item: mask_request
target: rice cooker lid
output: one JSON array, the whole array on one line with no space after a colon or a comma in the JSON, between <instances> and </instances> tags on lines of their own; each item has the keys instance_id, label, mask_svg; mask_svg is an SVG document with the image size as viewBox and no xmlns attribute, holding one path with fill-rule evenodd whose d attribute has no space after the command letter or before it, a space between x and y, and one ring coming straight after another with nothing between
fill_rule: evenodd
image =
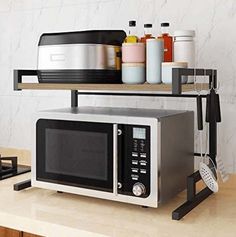
<instances>
[{"instance_id":1,"label":"rice cooker lid","mask_svg":"<svg viewBox=\"0 0 236 237\"><path fill-rule=\"evenodd\" d=\"M41 35L38 45L40 46L47 45L71 44L104 44L108 45L121 46L126 37L126 33L122 30L91 30L89 31L65 32L57 33L45 33Z\"/></svg>"}]
</instances>

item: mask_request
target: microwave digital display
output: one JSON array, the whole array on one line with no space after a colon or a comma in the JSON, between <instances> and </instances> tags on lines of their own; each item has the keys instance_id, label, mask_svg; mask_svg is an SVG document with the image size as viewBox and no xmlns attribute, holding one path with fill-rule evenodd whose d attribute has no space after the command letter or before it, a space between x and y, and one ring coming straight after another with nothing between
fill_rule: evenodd
<instances>
[{"instance_id":1,"label":"microwave digital display","mask_svg":"<svg viewBox=\"0 0 236 237\"><path fill-rule=\"evenodd\" d=\"M146 129L144 128L134 127L133 130L133 138L136 139L146 139Z\"/></svg>"}]
</instances>

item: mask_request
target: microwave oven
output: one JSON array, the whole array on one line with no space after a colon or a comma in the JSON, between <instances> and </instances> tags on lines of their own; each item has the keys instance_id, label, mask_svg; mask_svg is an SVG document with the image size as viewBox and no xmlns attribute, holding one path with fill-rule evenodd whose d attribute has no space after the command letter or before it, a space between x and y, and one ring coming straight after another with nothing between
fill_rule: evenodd
<instances>
[{"instance_id":1,"label":"microwave oven","mask_svg":"<svg viewBox=\"0 0 236 237\"><path fill-rule=\"evenodd\" d=\"M34 119L34 133L32 171L32 186L42 188L99 198L152 207L157 207L171 198L186 188L186 177L194 172L194 115L192 111L161 110L137 109L81 107L79 108L69 108L38 112Z\"/></svg>"}]
</instances>

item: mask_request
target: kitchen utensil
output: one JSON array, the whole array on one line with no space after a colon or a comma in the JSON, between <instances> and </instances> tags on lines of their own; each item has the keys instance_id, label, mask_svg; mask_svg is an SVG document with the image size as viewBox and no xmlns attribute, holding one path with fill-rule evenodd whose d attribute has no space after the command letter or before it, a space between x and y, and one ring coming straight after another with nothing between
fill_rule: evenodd
<instances>
[{"instance_id":1,"label":"kitchen utensil","mask_svg":"<svg viewBox=\"0 0 236 237\"><path fill-rule=\"evenodd\" d=\"M208 130L206 122L205 123L205 127L204 125L203 127L202 110L202 99L201 95L202 87L201 85L200 88L197 88L196 72L194 68L194 76L195 90L198 94L197 99L197 114L198 126L200 142L200 148L201 160L199 164L199 172L202 179L206 185L210 190L214 192L218 192L218 186L216 174L216 168L214 163L209 156L208 158L207 155L207 144ZM204 126L206 130L206 134L205 143L206 144L205 149L204 158L203 155L203 134Z\"/></svg>"},{"instance_id":2,"label":"kitchen utensil","mask_svg":"<svg viewBox=\"0 0 236 237\"><path fill-rule=\"evenodd\" d=\"M202 179L208 188L215 193L218 192L219 188L216 177L216 168L213 161L208 157L209 161L207 165L206 160L204 162L200 162L199 169L200 174Z\"/></svg>"}]
</instances>

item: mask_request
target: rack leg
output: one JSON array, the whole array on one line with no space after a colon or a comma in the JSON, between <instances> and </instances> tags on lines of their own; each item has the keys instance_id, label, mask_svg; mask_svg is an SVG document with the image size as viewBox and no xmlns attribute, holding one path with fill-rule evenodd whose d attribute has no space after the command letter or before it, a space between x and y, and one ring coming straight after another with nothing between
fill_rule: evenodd
<instances>
[{"instance_id":1,"label":"rack leg","mask_svg":"<svg viewBox=\"0 0 236 237\"><path fill-rule=\"evenodd\" d=\"M199 171L198 171L187 177L187 201L172 212L172 219L175 220L179 220L182 218L189 212L198 205L209 196L213 193L209 188L205 188L196 194L196 183L201 180L200 174Z\"/></svg>"},{"instance_id":2,"label":"rack leg","mask_svg":"<svg viewBox=\"0 0 236 237\"><path fill-rule=\"evenodd\" d=\"M25 180L25 181L14 184L14 191L20 191L27 188L31 187L31 180L29 179L30 180Z\"/></svg>"},{"instance_id":3,"label":"rack leg","mask_svg":"<svg viewBox=\"0 0 236 237\"><path fill-rule=\"evenodd\" d=\"M201 179L199 171L198 171L193 174L187 178L187 201L175 210L172 213L172 219L175 220L179 220L183 217L194 208L198 205L209 196L213 193L208 187L205 188L198 193L196 195L196 183ZM216 113L217 115L217 109L221 109L217 107L216 98L217 96L214 89L212 87L210 93L209 109L208 113L209 113L209 147L209 155L212 160L215 164L216 166L217 144L217 122L221 122L217 120ZM216 74L214 77L210 77L211 83L213 79L213 82L214 88L216 85Z\"/></svg>"}]
</instances>

